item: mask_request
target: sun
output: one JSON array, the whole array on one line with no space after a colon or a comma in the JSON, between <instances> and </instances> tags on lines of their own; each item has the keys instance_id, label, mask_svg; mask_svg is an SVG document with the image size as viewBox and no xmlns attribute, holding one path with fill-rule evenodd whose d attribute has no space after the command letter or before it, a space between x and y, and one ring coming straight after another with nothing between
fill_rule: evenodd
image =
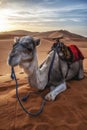
<instances>
[{"instance_id":1,"label":"sun","mask_svg":"<svg viewBox=\"0 0 87 130\"><path fill-rule=\"evenodd\" d=\"M12 11L8 9L4 9L6 10L1 10L0 17L0 32L6 31L10 30L10 25L11 27L10 20L9 22L8 18L12 13Z\"/></svg>"},{"instance_id":2,"label":"sun","mask_svg":"<svg viewBox=\"0 0 87 130\"><path fill-rule=\"evenodd\" d=\"M4 17L6 16L0 14L0 32L8 31L10 29L9 22L7 18L8 17Z\"/></svg>"},{"instance_id":3,"label":"sun","mask_svg":"<svg viewBox=\"0 0 87 130\"><path fill-rule=\"evenodd\" d=\"M0 32L8 30L8 22L6 18L2 16L0 16Z\"/></svg>"}]
</instances>

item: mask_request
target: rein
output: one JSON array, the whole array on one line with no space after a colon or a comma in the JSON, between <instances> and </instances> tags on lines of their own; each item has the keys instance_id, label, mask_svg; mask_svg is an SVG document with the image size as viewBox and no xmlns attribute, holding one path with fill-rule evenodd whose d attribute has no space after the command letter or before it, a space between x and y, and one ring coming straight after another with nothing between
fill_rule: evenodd
<instances>
[{"instance_id":1,"label":"rein","mask_svg":"<svg viewBox=\"0 0 87 130\"><path fill-rule=\"evenodd\" d=\"M44 97L42 97L43 99L40 109L35 113L29 112L27 110L23 105L19 97L18 90L18 84L17 80L14 69L12 66L11 78L14 80L15 80L16 86L16 96L20 105L21 106L25 113L31 116L36 117L37 116L42 112L45 105L46 101ZM26 101L31 94L39 94L37 93L31 92L33 93L31 93L26 96L22 98L22 101Z\"/></svg>"}]
</instances>

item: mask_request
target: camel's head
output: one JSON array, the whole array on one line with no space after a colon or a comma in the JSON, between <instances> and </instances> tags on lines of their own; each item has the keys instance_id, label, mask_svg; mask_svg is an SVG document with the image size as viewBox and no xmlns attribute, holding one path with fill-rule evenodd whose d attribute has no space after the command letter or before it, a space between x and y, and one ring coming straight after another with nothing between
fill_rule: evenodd
<instances>
[{"instance_id":1,"label":"camel's head","mask_svg":"<svg viewBox=\"0 0 87 130\"><path fill-rule=\"evenodd\" d=\"M8 64L11 66L15 66L19 65L23 62L27 62L25 61L31 62L33 59L36 51L34 50L36 50L36 46L39 45L40 41L40 39L35 40L31 37L29 36L25 36L21 38L17 38L13 39L15 40L15 42L11 51L8 58Z\"/></svg>"}]
</instances>

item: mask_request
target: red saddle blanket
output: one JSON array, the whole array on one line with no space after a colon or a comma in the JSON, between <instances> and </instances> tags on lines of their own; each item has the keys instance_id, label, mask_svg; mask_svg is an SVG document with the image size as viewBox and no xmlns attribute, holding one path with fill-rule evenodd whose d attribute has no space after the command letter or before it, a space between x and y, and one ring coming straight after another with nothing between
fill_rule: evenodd
<instances>
[{"instance_id":1,"label":"red saddle blanket","mask_svg":"<svg viewBox=\"0 0 87 130\"><path fill-rule=\"evenodd\" d=\"M75 45L70 45L69 48L73 55L73 62L80 60L83 60L84 58L83 54L81 52L77 46Z\"/></svg>"}]
</instances>

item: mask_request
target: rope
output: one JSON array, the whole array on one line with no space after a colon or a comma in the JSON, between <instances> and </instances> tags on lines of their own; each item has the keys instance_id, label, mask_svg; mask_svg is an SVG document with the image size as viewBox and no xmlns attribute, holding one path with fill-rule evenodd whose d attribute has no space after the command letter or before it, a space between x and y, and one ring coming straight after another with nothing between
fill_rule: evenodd
<instances>
[{"instance_id":1,"label":"rope","mask_svg":"<svg viewBox=\"0 0 87 130\"><path fill-rule=\"evenodd\" d=\"M43 109L45 105L46 101L44 97L42 97L43 99L43 101L39 110L35 113L28 112L26 108L25 108L21 102L20 97L19 99L18 88L18 84L17 80L14 69L12 66L12 70L11 77L14 81L15 79L16 87L16 96L20 105L25 112L27 114L34 117L38 116L43 110ZM26 99L30 96L28 95L26 96L21 100L26 101ZM36 94L38 93L34 93L32 94Z\"/></svg>"}]
</instances>

